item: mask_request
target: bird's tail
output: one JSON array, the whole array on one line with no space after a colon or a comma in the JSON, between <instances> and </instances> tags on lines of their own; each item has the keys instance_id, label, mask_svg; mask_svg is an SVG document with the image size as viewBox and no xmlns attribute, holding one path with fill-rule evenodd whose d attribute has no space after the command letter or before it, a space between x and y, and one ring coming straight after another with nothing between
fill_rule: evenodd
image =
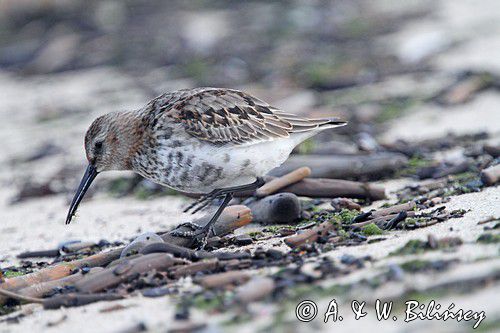
<instances>
[{"instance_id":1,"label":"bird's tail","mask_svg":"<svg viewBox=\"0 0 500 333\"><path fill-rule=\"evenodd\" d=\"M338 127L343 126L348 123L338 118L323 118L321 119L307 119L295 120L286 119L292 124L293 128L289 131L290 135L294 142L294 145L296 145L326 129Z\"/></svg>"},{"instance_id":2,"label":"bird's tail","mask_svg":"<svg viewBox=\"0 0 500 333\"><path fill-rule=\"evenodd\" d=\"M347 121L345 121L339 118L333 117L331 118L319 119L315 121L321 122L318 125L319 128L331 128L343 126L347 124Z\"/></svg>"},{"instance_id":3,"label":"bird's tail","mask_svg":"<svg viewBox=\"0 0 500 333\"><path fill-rule=\"evenodd\" d=\"M347 124L347 122L339 118L331 117L333 118L309 119L287 119L292 125L291 133L313 132L317 132L325 129L343 126Z\"/></svg>"}]
</instances>

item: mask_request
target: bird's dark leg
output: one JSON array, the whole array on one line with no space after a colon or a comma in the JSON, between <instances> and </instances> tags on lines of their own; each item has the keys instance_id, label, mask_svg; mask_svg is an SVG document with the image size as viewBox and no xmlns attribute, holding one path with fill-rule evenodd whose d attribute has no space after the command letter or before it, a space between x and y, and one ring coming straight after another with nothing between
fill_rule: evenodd
<instances>
[{"instance_id":1,"label":"bird's dark leg","mask_svg":"<svg viewBox=\"0 0 500 333\"><path fill-rule=\"evenodd\" d=\"M243 192L257 189L265 183L263 179L259 177L256 181L250 184L243 185L231 187L220 189L216 189L209 193L200 197L200 198L184 209L184 212L189 212L189 210L193 214L204 208L214 199L225 194L230 193Z\"/></svg>"},{"instance_id":2,"label":"bird's dark leg","mask_svg":"<svg viewBox=\"0 0 500 333\"><path fill-rule=\"evenodd\" d=\"M194 231L172 231L171 235L175 236L184 237L197 237L201 235L204 237L200 240L196 240L199 244L198 248L203 249L210 234L214 234L213 229L214 224L220 216L223 211L227 206L233 197L233 193L226 193L223 201L209 221L206 225L202 226L198 224L191 222L187 222L178 226L180 227L182 226L191 228Z\"/></svg>"},{"instance_id":3,"label":"bird's dark leg","mask_svg":"<svg viewBox=\"0 0 500 333\"><path fill-rule=\"evenodd\" d=\"M179 226L185 226L190 228L194 231L190 232L175 231L171 232L172 235L182 237L195 237L203 234L203 238L200 243L203 248L209 235L213 230L213 226L222 213L225 208L229 203L235 192L242 192L256 189L265 183L262 178L258 178L255 182L250 184L225 188L221 189L217 189L204 196L188 207L183 211L186 212L195 207L197 208L191 213L194 213L207 206L210 202L212 200L220 196L225 195L224 200L210 220L206 225L202 226L192 222L188 222L184 223Z\"/></svg>"},{"instance_id":4,"label":"bird's dark leg","mask_svg":"<svg viewBox=\"0 0 500 333\"><path fill-rule=\"evenodd\" d=\"M215 235L213 231L213 226L214 224L220 216L223 211L227 206L233 197L233 193L227 193L225 196L223 201L217 210L208 223L204 226L202 228L198 234L203 235L203 237L200 242L198 248L202 250L205 246L208 238L210 234Z\"/></svg>"}]
</instances>

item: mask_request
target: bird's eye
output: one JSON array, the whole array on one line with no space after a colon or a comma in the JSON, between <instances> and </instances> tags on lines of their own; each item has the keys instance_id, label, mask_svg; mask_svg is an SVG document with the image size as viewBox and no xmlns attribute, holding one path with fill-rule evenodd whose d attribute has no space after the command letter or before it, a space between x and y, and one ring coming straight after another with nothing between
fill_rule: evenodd
<instances>
[{"instance_id":1,"label":"bird's eye","mask_svg":"<svg viewBox=\"0 0 500 333\"><path fill-rule=\"evenodd\" d=\"M95 150L99 151L101 150L103 146L103 142L101 141L97 141L95 144Z\"/></svg>"}]
</instances>

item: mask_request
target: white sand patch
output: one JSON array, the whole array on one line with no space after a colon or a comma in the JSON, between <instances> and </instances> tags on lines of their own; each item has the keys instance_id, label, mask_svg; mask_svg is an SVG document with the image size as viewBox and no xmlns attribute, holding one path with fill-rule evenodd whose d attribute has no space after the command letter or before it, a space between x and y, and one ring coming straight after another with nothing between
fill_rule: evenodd
<instances>
[{"instance_id":1,"label":"white sand patch","mask_svg":"<svg viewBox=\"0 0 500 333\"><path fill-rule=\"evenodd\" d=\"M442 137L448 133L461 134L467 134L476 133L482 131L487 131L491 133L500 133L500 95L496 92L485 92L480 94L469 103L446 108L436 105L428 104L410 109L406 116L396 119L388 127L387 131L382 137L383 141L391 142L397 139L418 140Z\"/></svg>"}]
</instances>

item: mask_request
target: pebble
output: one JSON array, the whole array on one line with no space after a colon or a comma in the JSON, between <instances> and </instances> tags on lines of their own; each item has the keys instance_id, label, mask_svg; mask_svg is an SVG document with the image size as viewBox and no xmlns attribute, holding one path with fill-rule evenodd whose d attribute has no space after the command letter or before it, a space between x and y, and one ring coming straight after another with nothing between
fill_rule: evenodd
<instances>
[{"instance_id":1,"label":"pebble","mask_svg":"<svg viewBox=\"0 0 500 333\"><path fill-rule=\"evenodd\" d=\"M275 249L268 249L266 253L268 257L272 259L279 260L283 258L284 256L283 252L280 251Z\"/></svg>"},{"instance_id":2,"label":"pebble","mask_svg":"<svg viewBox=\"0 0 500 333\"><path fill-rule=\"evenodd\" d=\"M330 203L330 204L334 209L339 211L344 208L351 210L361 210L361 206L358 204L349 199L345 198L334 198Z\"/></svg>"},{"instance_id":3,"label":"pebble","mask_svg":"<svg viewBox=\"0 0 500 333\"><path fill-rule=\"evenodd\" d=\"M390 266L389 264L389 270L388 274L390 279L392 280L401 281L404 279L404 275L405 275L403 270L399 265L395 264L391 264Z\"/></svg>"},{"instance_id":4,"label":"pebble","mask_svg":"<svg viewBox=\"0 0 500 333\"><path fill-rule=\"evenodd\" d=\"M171 293L171 292L170 288L162 287L156 287L158 288L153 288L147 289L142 292L142 295L145 297L160 297Z\"/></svg>"},{"instance_id":5,"label":"pebble","mask_svg":"<svg viewBox=\"0 0 500 333\"><path fill-rule=\"evenodd\" d=\"M252 238L247 234L240 234L242 235L237 235L235 238L235 244L240 246L252 244L253 242Z\"/></svg>"},{"instance_id":6,"label":"pebble","mask_svg":"<svg viewBox=\"0 0 500 333\"><path fill-rule=\"evenodd\" d=\"M128 245L124 248L120 256L120 258L126 257L132 254L139 253L142 249L148 245L155 243L164 243L163 239L157 234L150 232L146 232L148 233L141 234Z\"/></svg>"},{"instance_id":7,"label":"pebble","mask_svg":"<svg viewBox=\"0 0 500 333\"><path fill-rule=\"evenodd\" d=\"M340 260L341 262L342 263L349 266L354 265L355 265L359 268L365 267L364 266L363 260L352 255L347 254L343 254Z\"/></svg>"}]
</instances>

